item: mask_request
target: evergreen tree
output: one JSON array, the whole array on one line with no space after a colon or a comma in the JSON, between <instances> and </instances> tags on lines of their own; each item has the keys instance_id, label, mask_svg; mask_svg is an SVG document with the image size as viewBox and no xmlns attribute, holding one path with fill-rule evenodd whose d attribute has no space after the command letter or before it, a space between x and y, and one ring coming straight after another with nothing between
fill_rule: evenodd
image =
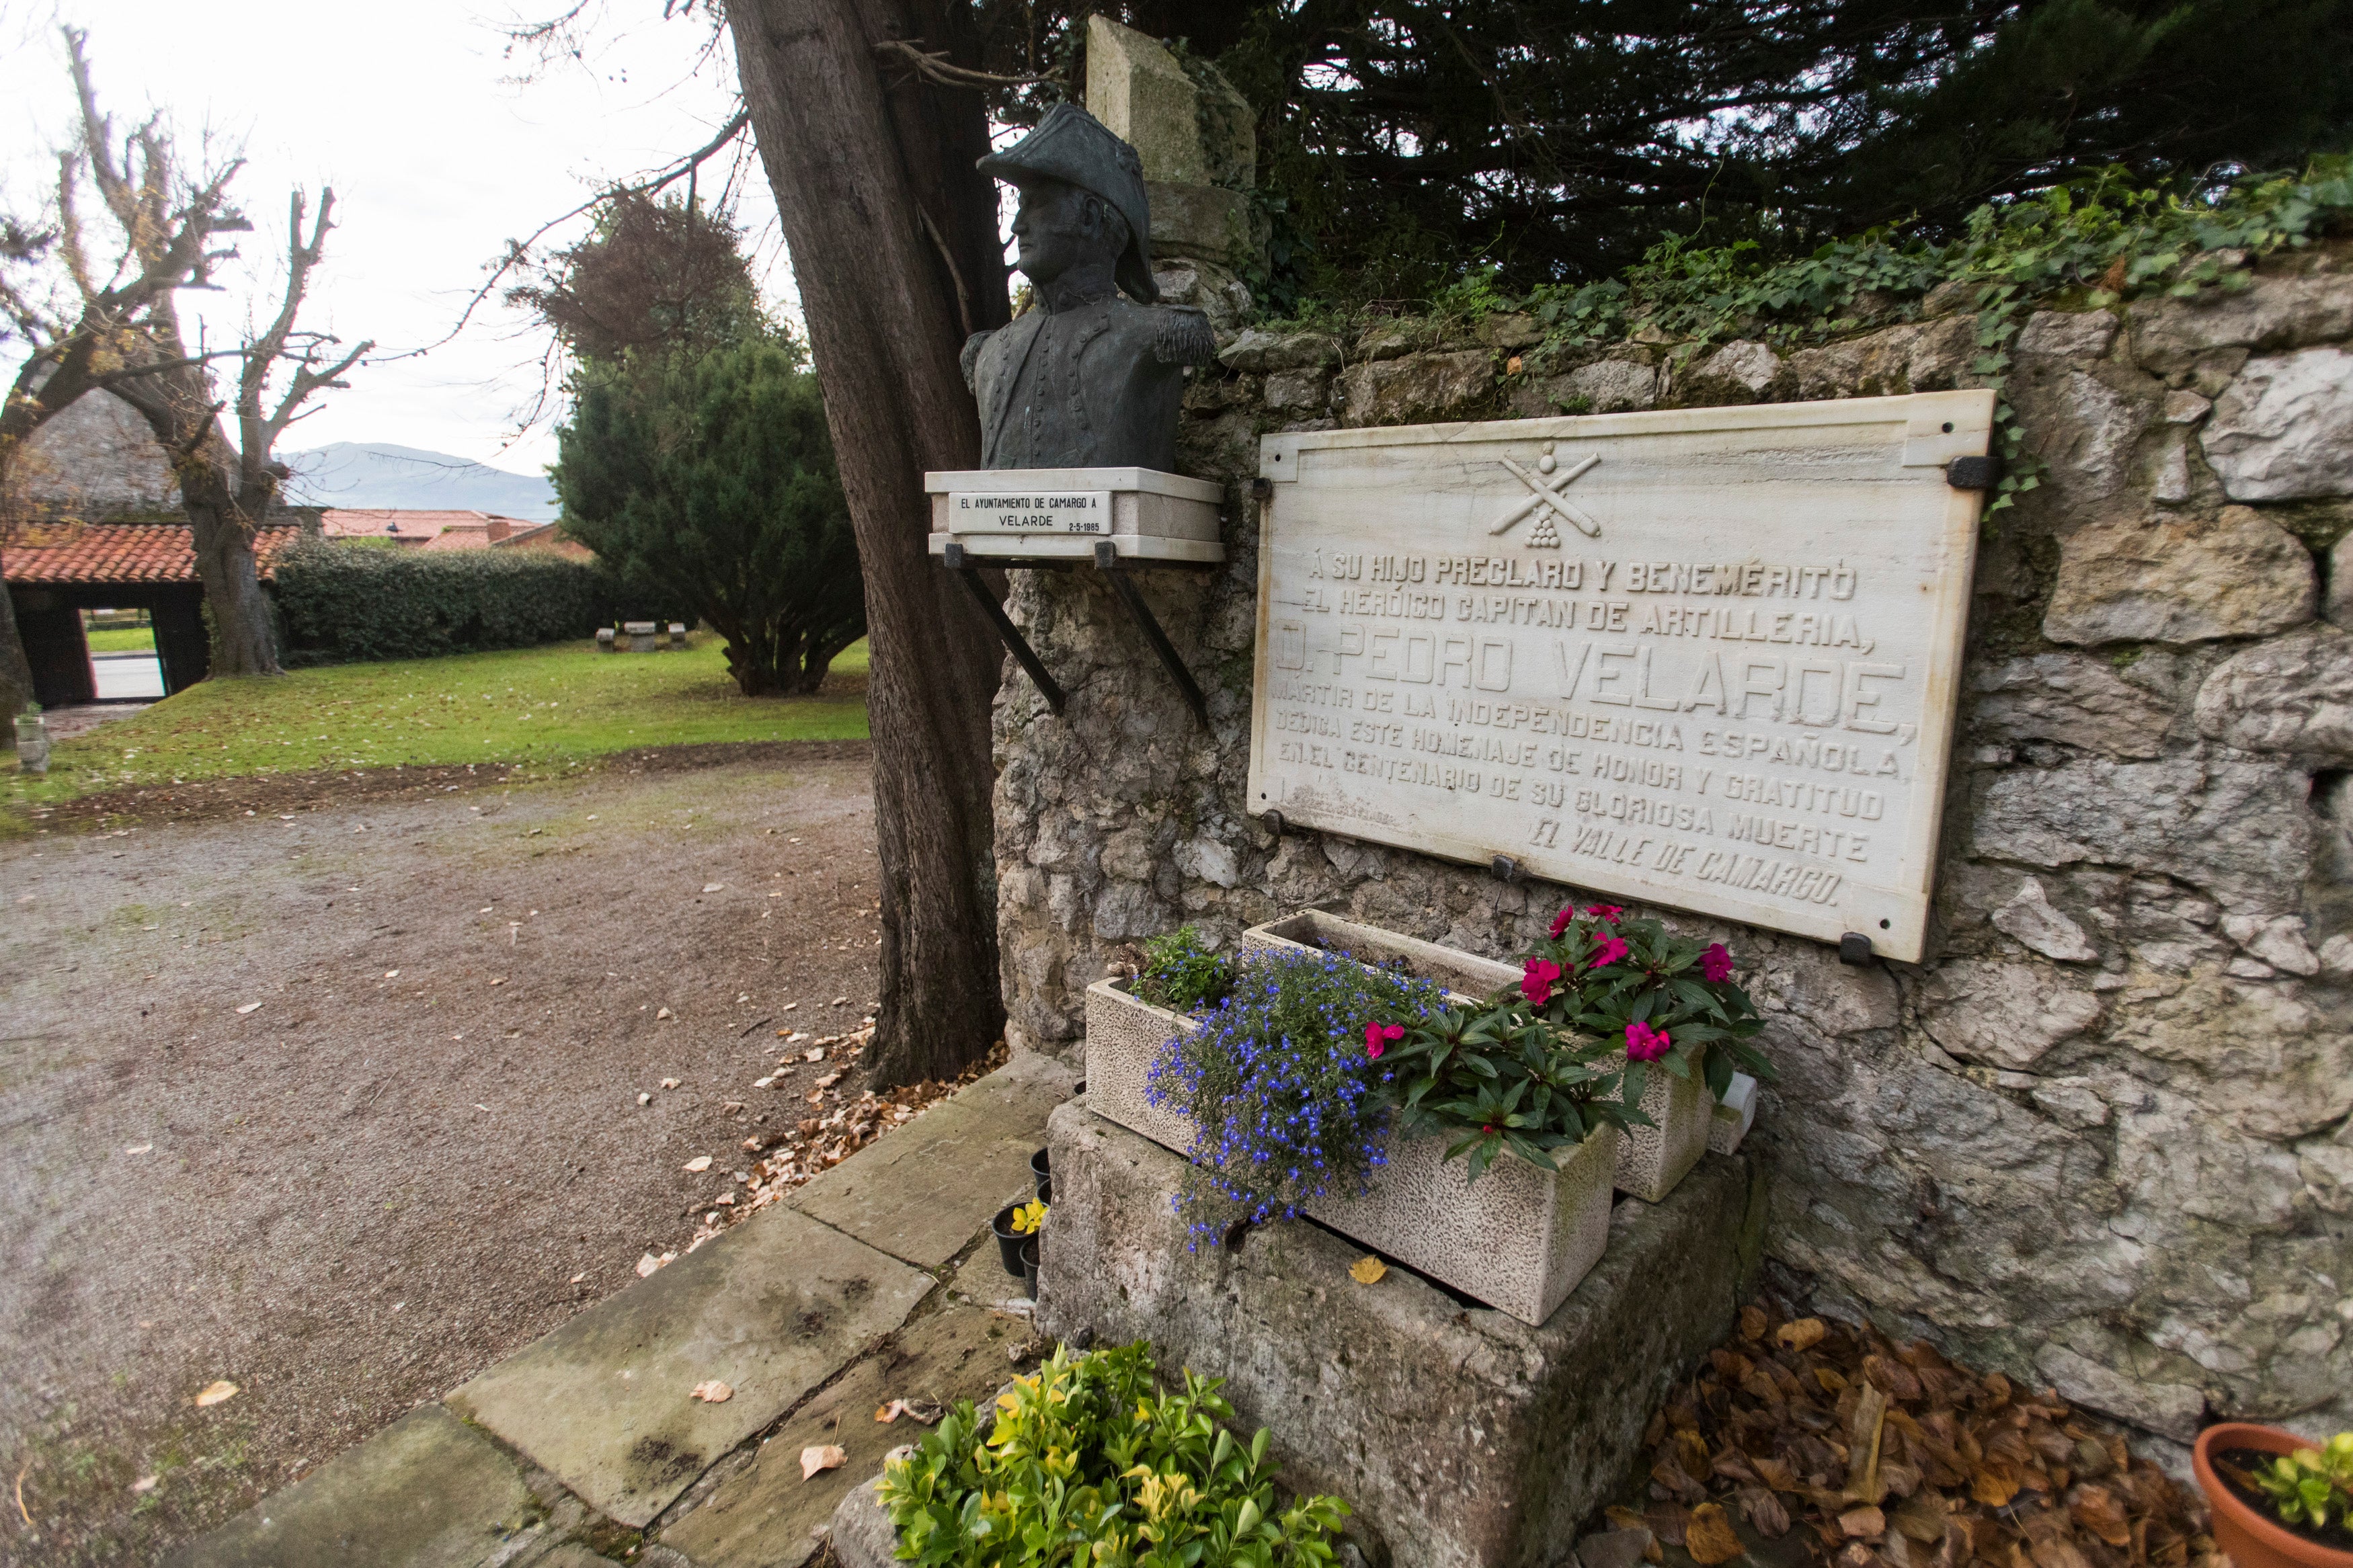
<instances>
[{"instance_id":1,"label":"evergreen tree","mask_svg":"<svg viewBox=\"0 0 2353 1568\"><path fill-rule=\"evenodd\" d=\"M553 471L569 534L596 552L621 578L668 603L685 605L725 637L730 671L745 695L816 691L834 657L866 633L862 577L818 384L797 342L765 318L733 226L691 205L626 195L608 204L590 238L563 253L543 279L509 296L538 310L572 354L572 419L558 430L559 459Z\"/></svg>"},{"instance_id":2,"label":"evergreen tree","mask_svg":"<svg viewBox=\"0 0 2353 1568\"><path fill-rule=\"evenodd\" d=\"M744 695L816 691L834 657L865 633L863 591L847 507L834 467L821 394L790 340L769 333L702 353L665 354L653 371L591 366L575 377L574 419L558 433L559 460L554 471L568 531L623 575L688 605L725 638L730 671Z\"/></svg>"}]
</instances>

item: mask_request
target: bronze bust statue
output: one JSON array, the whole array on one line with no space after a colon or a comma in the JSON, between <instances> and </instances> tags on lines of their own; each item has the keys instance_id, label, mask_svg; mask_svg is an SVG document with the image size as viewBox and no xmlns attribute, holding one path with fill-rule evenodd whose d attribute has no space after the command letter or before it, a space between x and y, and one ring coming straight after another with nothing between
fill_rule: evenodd
<instances>
[{"instance_id":1,"label":"bronze bust statue","mask_svg":"<svg viewBox=\"0 0 2353 1568\"><path fill-rule=\"evenodd\" d=\"M984 467L994 468L1135 467L1172 472L1184 367L1212 359L1216 347L1206 318L1198 309L1160 305L1148 256L1149 214L1140 160L1134 150L1082 108L1063 102L1017 144L978 161L980 170L1016 186L1020 202L1011 228L1018 245L1018 266L1032 285L1034 306L1005 328L972 336L961 359L982 415Z\"/></svg>"}]
</instances>

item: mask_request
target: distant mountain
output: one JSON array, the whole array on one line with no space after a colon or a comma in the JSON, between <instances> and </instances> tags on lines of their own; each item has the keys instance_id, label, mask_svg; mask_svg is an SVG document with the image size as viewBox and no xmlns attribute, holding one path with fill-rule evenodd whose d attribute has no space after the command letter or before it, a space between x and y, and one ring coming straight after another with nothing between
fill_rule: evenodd
<instances>
[{"instance_id":1,"label":"distant mountain","mask_svg":"<svg viewBox=\"0 0 2353 1568\"><path fill-rule=\"evenodd\" d=\"M447 454L394 445L343 442L283 456L295 475L289 496L295 503L332 508L472 510L537 521L557 518L559 506L552 483L543 476L513 473Z\"/></svg>"}]
</instances>

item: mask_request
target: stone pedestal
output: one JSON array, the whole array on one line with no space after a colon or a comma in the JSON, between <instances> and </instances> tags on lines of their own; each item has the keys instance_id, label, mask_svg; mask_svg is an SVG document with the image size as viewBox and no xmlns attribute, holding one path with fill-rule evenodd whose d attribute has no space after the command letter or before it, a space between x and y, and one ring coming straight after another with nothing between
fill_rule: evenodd
<instances>
[{"instance_id":1,"label":"stone pedestal","mask_svg":"<svg viewBox=\"0 0 2353 1568\"><path fill-rule=\"evenodd\" d=\"M1663 1204L1618 1203L1605 1256L1553 1316L1538 1328L1464 1301L1398 1267L1368 1288L1347 1275L1362 1249L1307 1222L1252 1229L1233 1247L1193 1250L1170 1202L1183 1171L1179 1157L1091 1113L1082 1099L1058 1108L1048 1123L1057 1198L1046 1235L1038 1318L1048 1331L1066 1339L1087 1331L1098 1344L1149 1338L1168 1378L1185 1369L1225 1378L1240 1427L1271 1426L1289 1486L1342 1495L1370 1556L1398 1568L1537 1568L1563 1559L1581 1525L1629 1477L1644 1424L1672 1383L1729 1330L1756 1258L1763 1182L1750 1157L1708 1157Z\"/></svg>"}]
</instances>

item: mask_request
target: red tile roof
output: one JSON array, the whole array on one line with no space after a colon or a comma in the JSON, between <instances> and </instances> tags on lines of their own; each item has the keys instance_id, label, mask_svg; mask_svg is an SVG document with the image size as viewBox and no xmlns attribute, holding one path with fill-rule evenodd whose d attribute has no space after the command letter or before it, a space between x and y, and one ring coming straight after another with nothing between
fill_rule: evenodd
<instances>
[{"instance_id":1,"label":"red tile roof","mask_svg":"<svg viewBox=\"0 0 2353 1568\"><path fill-rule=\"evenodd\" d=\"M519 521L477 510L404 509L330 509L322 513L322 531L329 538L355 537L391 538L408 544L429 543L449 530L468 530L479 534L498 536L493 522L511 528L530 526ZM466 540L442 544L442 548L474 547L491 542L485 537Z\"/></svg>"},{"instance_id":2,"label":"red tile roof","mask_svg":"<svg viewBox=\"0 0 2353 1568\"><path fill-rule=\"evenodd\" d=\"M11 584L197 583L191 528L185 523L72 524L47 530L30 530L0 548L0 574ZM266 581L275 557L302 536L300 525L264 526L256 543L257 566Z\"/></svg>"}]
</instances>

